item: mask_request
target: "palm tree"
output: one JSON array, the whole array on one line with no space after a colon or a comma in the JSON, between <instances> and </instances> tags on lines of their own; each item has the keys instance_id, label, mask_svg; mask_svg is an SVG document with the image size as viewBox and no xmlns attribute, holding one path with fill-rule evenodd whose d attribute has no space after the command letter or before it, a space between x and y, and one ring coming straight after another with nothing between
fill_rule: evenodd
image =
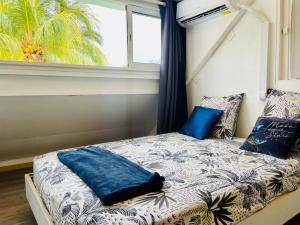
<instances>
[{"instance_id":1,"label":"palm tree","mask_svg":"<svg viewBox=\"0 0 300 225\"><path fill-rule=\"evenodd\" d=\"M86 5L78 3L74 1L66 0L0 0L0 60L15 60L31 62L44 62L73 64L96 65L104 65L106 62L106 58L101 48L101 35L95 31L92 21L96 21L96 19L90 10Z\"/></svg>"}]
</instances>

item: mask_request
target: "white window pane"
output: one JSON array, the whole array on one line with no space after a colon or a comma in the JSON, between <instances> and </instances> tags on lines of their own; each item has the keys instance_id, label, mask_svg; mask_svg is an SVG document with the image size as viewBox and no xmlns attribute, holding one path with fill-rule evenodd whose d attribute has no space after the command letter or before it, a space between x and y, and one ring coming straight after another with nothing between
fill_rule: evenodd
<instances>
[{"instance_id":1,"label":"white window pane","mask_svg":"<svg viewBox=\"0 0 300 225\"><path fill-rule=\"evenodd\" d=\"M147 63L160 64L161 58L161 22L159 18L133 13L132 17L133 37L133 62L138 63Z\"/></svg>"},{"instance_id":2,"label":"white window pane","mask_svg":"<svg viewBox=\"0 0 300 225\"><path fill-rule=\"evenodd\" d=\"M95 25L95 29L100 33L102 37L102 41L101 45L107 59L107 66L120 67L128 66L127 65L127 27L125 6L121 9L110 8L92 4L88 5L94 13L98 21Z\"/></svg>"}]
</instances>

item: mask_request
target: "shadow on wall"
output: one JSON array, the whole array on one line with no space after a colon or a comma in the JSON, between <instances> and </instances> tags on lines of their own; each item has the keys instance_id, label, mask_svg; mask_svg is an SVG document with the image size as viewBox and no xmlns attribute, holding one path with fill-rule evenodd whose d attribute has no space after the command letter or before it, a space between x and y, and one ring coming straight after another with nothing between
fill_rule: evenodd
<instances>
[{"instance_id":1,"label":"shadow on wall","mask_svg":"<svg viewBox=\"0 0 300 225\"><path fill-rule=\"evenodd\" d=\"M148 135L156 124L157 100L157 95L99 95L97 96L50 96L28 97L0 97L0 103L1 107L0 112L0 161L8 160L33 156L60 149L104 142L128 138Z\"/></svg>"}]
</instances>

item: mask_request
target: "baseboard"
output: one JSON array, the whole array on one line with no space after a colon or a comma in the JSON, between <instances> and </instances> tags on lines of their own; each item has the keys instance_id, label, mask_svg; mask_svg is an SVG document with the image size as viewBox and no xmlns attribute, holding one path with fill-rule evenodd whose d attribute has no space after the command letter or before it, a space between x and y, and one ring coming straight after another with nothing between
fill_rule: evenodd
<instances>
[{"instance_id":1,"label":"baseboard","mask_svg":"<svg viewBox=\"0 0 300 225\"><path fill-rule=\"evenodd\" d=\"M32 159L34 158L30 157L26 157L28 158L23 158L11 160L4 161L0 162L0 172L5 172L12 171L20 169L29 168L33 166Z\"/></svg>"}]
</instances>

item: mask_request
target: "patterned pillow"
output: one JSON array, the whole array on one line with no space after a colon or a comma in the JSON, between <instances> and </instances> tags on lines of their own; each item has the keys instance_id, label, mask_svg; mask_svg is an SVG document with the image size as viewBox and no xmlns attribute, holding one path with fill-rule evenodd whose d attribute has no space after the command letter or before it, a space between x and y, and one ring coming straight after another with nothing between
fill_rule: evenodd
<instances>
[{"instance_id":1,"label":"patterned pillow","mask_svg":"<svg viewBox=\"0 0 300 225\"><path fill-rule=\"evenodd\" d=\"M275 118L267 117L260 117L257 121L255 126L252 132L247 139L240 148L244 150L270 155L278 158L285 159L292 153L293 147L295 143L299 137L300 133L300 121L298 120L281 118L273 117Z\"/></svg>"},{"instance_id":2,"label":"patterned pillow","mask_svg":"<svg viewBox=\"0 0 300 225\"><path fill-rule=\"evenodd\" d=\"M269 89L267 93L267 102L265 106L264 111L262 116L267 117L289 118L292 119L300 119L300 93L292 92L287 92L274 89Z\"/></svg>"},{"instance_id":3,"label":"patterned pillow","mask_svg":"<svg viewBox=\"0 0 300 225\"><path fill-rule=\"evenodd\" d=\"M232 139L234 136L236 129L237 121L241 106L242 101L243 99L244 93L241 94L224 97L210 97L204 96L202 100L201 106L211 108L222 110L224 110L224 112L220 120L212 130L212 137L218 138L221 139Z\"/></svg>"},{"instance_id":4,"label":"patterned pillow","mask_svg":"<svg viewBox=\"0 0 300 225\"><path fill-rule=\"evenodd\" d=\"M275 89L268 89L267 94L267 102L264 109L263 114L262 116L267 117L276 117L281 118L300 119L300 93L294 92L288 92ZM299 139L296 144L295 150L296 149L300 150L300 139Z\"/></svg>"}]
</instances>

